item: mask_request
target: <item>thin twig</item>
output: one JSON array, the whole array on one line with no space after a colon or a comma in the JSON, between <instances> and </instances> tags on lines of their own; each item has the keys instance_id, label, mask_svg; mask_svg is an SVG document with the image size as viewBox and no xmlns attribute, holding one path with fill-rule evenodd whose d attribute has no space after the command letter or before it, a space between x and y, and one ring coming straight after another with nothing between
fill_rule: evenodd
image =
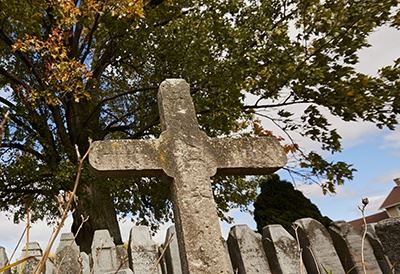
<instances>
[{"instance_id":1,"label":"thin twig","mask_svg":"<svg viewBox=\"0 0 400 274\"><path fill-rule=\"evenodd\" d=\"M302 253L302 249L300 243L299 237L298 235L298 231L299 225L297 224L293 224L293 226L292 226L295 233L297 245L298 254L299 258L299 261L300 273L303 274L304 267L303 266Z\"/></svg>"},{"instance_id":2,"label":"thin twig","mask_svg":"<svg viewBox=\"0 0 400 274\"><path fill-rule=\"evenodd\" d=\"M27 258L29 253L30 232L30 206L27 201L26 206L26 214L27 218L26 231L26 240L25 249L25 253L24 257ZM24 261L21 268L19 272L20 274L23 273L27 262L25 261Z\"/></svg>"},{"instance_id":3,"label":"thin twig","mask_svg":"<svg viewBox=\"0 0 400 274\"><path fill-rule=\"evenodd\" d=\"M84 154L82 158L79 152L79 148L75 145L78 160L78 164L77 173L73 189L70 196L64 211L62 215L59 223L56 227L50 238L50 239L41 259L38 264L33 273L34 274L40 274L45 265L45 263L49 255L51 248L53 245L64 224L64 223L68 216L68 213L71 207L74 200L75 196L79 183L83 167L84 161L87 158L92 147L91 144L91 140L89 140L89 147L85 154Z\"/></svg>"},{"instance_id":4,"label":"thin twig","mask_svg":"<svg viewBox=\"0 0 400 274\"><path fill-rule=\"evenodd\" d=\"M311 248L309 246L307 247L314 261L314 263L316 267L318 274L321 274L320 269L319 263L318 262ZM322 267L324 268L323 264Z\"/></svg>"},{"instance_id":5,"label":"thin twig","mask_svg":"<svg viewBox=\"0 0 400 274\"><path fill-rule=\"evenodd\" d=\"M24 229L24 230L18 242L11 255L9 259L8 265L9 264L10 264L13 258L13 257L18 249L19 246L22 241L23 238L26 232L27 228L26 225Z\"/></svg>"},{"instance_id":6,"label":"thin twig","mask_svg":"<svg viewBox=\"0 0 400 274\"><path fill-rule=\"evenodd\" d=\"M127 261L128 263L129 257L128 255L125 256L121 258L120 256L120 263L117 269L114 273L115 274L117 274L119 271L123 266L123 264L124 266Z\"/></svg>"},{"instance_id":7,"label":"thin twig","mask_svg":"<svg viewBox=\"0 0 400 274\"><path fill-rule=\"evenodd\" d=\"M158 258L154 262L152 267L152 271L151 274L156 273L157 271L157 267L164 255L166 251L166 250L172 241L173 237L174 237L174 233L172 233L169 238L165 245L165 246L162 251L162 252Z\"/></svg>"},{"instance_id":8,"label":"thin twig","mask_svg":"<svg viewBox=\"0 0 400 274\"><path fill-rule=\"evenodd\" d=\"M361 245L361 261L363 269L363 273L366 274L367 274L366 270L366 266L364 254L364 248L365 240L367 233L367 224L365 216L365 209L369 202L368 198L363 198L362 201L362 205L358 207L361 212L364 225L364 227Z\"/></svg>"},{"instance_id":9,"label":"thin twig","mask_svg":"<svg viewBox=\"0 0 400 274\"><path fill-rule=\"evenodd\" d=\"M26 262L26 261L31 259L35 257L33 256L28 256L16 261L16 262L9 264L8 264L2 268L0 269L0 273L4 273L4 272L17 266L22 263Z\"/></svg>"}]
</instances>

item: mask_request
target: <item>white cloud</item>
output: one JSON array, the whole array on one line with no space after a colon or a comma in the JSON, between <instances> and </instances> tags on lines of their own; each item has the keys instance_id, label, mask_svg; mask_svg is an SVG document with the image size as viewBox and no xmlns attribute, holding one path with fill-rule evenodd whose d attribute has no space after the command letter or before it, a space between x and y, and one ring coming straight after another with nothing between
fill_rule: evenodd
<instances>
[{"instance_id":1,"label":"white cloud","mask_svg":"<svg viewBox=\"0 0 400 274\"><path fill-rule=\"evenodd\" d=\"M381 176L374 177L369 180L368 179L367 185L387 185L389 189L390 188L395 186L395 183L392 181L396 178L400 178L400 169L396 169L389 171L384 174L380 175Z\"/></svg>"},{"instance_id":2,"label":"white cloud","mask_svg":"<svg viewBox=\"0 0 400 274\"><path fill-rule=\"evenodd\" d=\"M382 204L387 195L378 195L374 196L369 196L368 198L369 202L367 206L366 207L366 212L369 213L375 213L380 210L379 209L379 208Z\"/></svg>"},{"instance_id":3,"label":"white cloud","mask_svg":"<svg viewBox=\"0 0 400 274\"><path fill-rule=\"evenodd\" d=\"M380 195L370 196L366 195L362 197L360 196L353 200L355 201L354 205L350 208L348 209L351 210L357 216L361 217L362 215L360 208L362 204L362 199L364 198L368 198L369 202L367 206L365 208L365 216L371 215L381 211L379 208L383 202L387 195Z\"/></svg>"},{"instance_id":4,"label":"white cloud","mask_svg":"<svg viewBox=\"0 0 400 274\"><path fill-rule=\"evenodd\" d=\"M369 36L368 42L371 44L371 47L363 49L358 52L359 60L360 62L356 65L356 69L361 72L372 75L376 75L379 68L389 65L393 65L393 60L397 59L400 55L400 49L398 46L400 43L400 33L397 29L388 26L384 26L379 28Z\"/></svg>"},{"instance_id":5,"label":"white cloud","mask_svg":"<svg viewBox=\"0 0 400 274\"><path fill-rule=\"evenodd\" d=\"M6 247L6 251L9 257L15 248L25 228L26 224L22 222L18 224L15 224L4 215L4 213L0 213L0 233L1 237L0 246ZM30 242L38 242L43 251L45 249L52 233L54 227L48 226L46 222L42 221L40 221L31 224L30 232L29 234ZM26 233L21 243L14 256L14 260L20 257L23 248L26 242ZM72 222L72 218L68 217L61 231L61 233L69 232ZM52 248L53 253L54 252L59 242L59 236Z\"/></svg>"},{"instance_id":6,"label":"white cloud","mask_svg":"<svg viewBox=\"0 0 400 274\"><path fill-rule=\"evenodd\" d=\"M303 193L303 195L309 198L323 197L324 195L322 191L322 189L320 185L315 183L311 184L297 183L299 184L296 184L295 188Z\"/></svg>"},{"instance_id":7,"label":"white cloud","mask_svg":"<svg viewBox=\"0 0 400 274\"><path fill-rule=\"evenodd\" d=\"M382 148L387 148L392 149L392 154L399 156L400 156L400 127L397 127L397 129L386 134L383 139L384 139L384 143L382 146Z\"/></svg>"},{"instance_id":8,"label":"white cloud","mask_svg":"<svg viewBox=\"0 0 400 274\"><path fill-rule=\"evenodd\" d=\"M329 113L326 114L331 123L333 128L337 129L337 131L342 138L343 142L343 147L346 149L359 145L365 142L370 138L382 133L382 130L378 129L373 123L369 122L356 121L348 122L343 121L342 119Z\"/></svg>"},{"instance_id":9,"label":"white cloud","mask_svg":"<svg viewBox=\"0 0 400 274\"><path fill-rule=\"evenodd\" d=\"M349 187L345 185L342 185L336 186L336 193L334 194L329 194L331 193L324 194L320 185L315 183L311 184L298 183L295 187L296 189L301 191L304 195L305 196L312 199L313 198L324 198L329 196L337 198L337 199L352 198L356 196L356 193Z\"/></svg>"}]
</instances>

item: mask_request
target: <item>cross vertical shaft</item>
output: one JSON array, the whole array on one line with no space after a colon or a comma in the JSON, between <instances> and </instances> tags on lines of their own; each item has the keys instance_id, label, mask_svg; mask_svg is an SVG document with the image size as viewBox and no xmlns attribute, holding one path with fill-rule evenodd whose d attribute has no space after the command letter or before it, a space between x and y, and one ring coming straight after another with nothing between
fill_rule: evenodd
<instances>
[{"instance_id":1,"label":"cross vertical shaft","mask_svg":"<svg viewBox=\"0 0 400 274\"><path fill-rule=\"evenodd\" d=\"M220 229L216 206L213 196L210 178L216 174L229 175L268 174L282 167L286 162L286 155L276 139L272 138L243 138L239 139L225 138L210 138L203 132L199 128L193 103L191 99L189 85L182 79L170 79L163 82L160 86L158 97L161 125L163 130L159 139L149 140L114 140L95 142L89 160L94 171L101 175L112 176L161 176L170 183L176 228L183 273L188 274L224 274L233 273L220 233Z\"/></svg>"},{"instance_id":2,"label":"cross vertical shaft","mask_svg":"<svg viewBox=\"0 0 400 274\"><path fill-rule=\"evenodd\" d=\"M160 150L168 161L164 167L164 171L170 178L172 199L178 240L181 251L181 261L184 269L188 269L188 273L217 273L226 274L231 273L230 266L220 235L220 227L210 182L210 177L216 173L216 162L208 147L207 137L199 128L193 103L190 96L188 84L183 80L171 82L166 81L161 84L158 98L161 124L164 131L160 138L166 143L160 146Z\"/></svg>"}]
</instances>

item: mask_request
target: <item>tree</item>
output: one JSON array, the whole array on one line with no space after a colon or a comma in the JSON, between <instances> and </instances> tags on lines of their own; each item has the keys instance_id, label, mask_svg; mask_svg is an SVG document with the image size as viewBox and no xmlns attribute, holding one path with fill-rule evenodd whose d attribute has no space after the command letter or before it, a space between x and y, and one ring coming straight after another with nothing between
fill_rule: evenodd
<instances>
[{"instance_id":1,"label":"tree","mask_svg":"<svg viewBox=\"0 0 400 274\"><path fill-rule=\"evenodd\" d=\"M260 177L258 182L261 188L260 194L258 195L254 204L254 218L257 224L257 230L261 233L263 228L267 225L272 224L280 224L288 230L290 230L293 222L301 218L309 217L318 221L327 226L332 222L328 217L322 216L319 210L309 199L305 197L301 191L294 189L293 185L289 182L281 179L278 175L274 174L266 177Z\"/></svg>"},{"instance_id":2,"label":"tree","mask_svg":"<svg viewBox=\"0 0 400 274\"><path fill-rule=\"evenodd\" d=\"M364 120L374 122L377 126L395 129L400 106L399 85L399 59L391 66L382 69L378 77L356 73L357 51L367 45L367 35L383 24L400 25L397 0L372 1L307 1L303 0L283 1L158 1L126 0L116 1L94 0L36 0L24 1L0 1L0 114L11 111L1 148L0 209L14 213L15 220L23 218L26 205L34 212L33 219L57 217L57 205L51 197L70 191L76 162L75 144L82 153L88 149L88 139L99 140L113 138L155 138L160 133L156 96L158 84L166 78L183 77L190 83L201 126L211 137L235 133L271 135L256 122L261 115L272 121L287 135L285 148L298 157L298 166L314 175L327 177L324 190L333 192L336 185L352 178L353 167L348 163L327 161L315 152L303 152L290 138L291 132L297 132L321 143L322 148L333 153L341 151L340 137L330 125L322 109L346 121ZM86 170L81 180L74 215L73 232L80 226L81 215L90 217L76 239L84 251L89 251L93 230L108 227L116 242L120 242L116 213L123 216L132 212L137 221L156 225L171 217L167 186L152 178L112 180L94 178ZM213 184L221 218L231 207L246 207L254 198L257 185L246 183L243 179L217 178ZM300 118L281 107L296 105L306 106ZM244 104L245 92L259 98L254 104Z\"/></svg>"}]
</instances>

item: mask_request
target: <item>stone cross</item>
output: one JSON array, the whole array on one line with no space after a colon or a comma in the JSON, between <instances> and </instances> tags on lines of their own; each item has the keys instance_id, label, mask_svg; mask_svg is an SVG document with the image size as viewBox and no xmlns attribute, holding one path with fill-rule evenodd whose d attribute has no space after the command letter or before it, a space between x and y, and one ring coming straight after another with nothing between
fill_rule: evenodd
<instances>
[{"instance_id":1,"label":"stone cross","mask_svg":"<svg viewBox=\"0 0 400 274\"><path fill-rule=\"evenodd\" d=\"M158 101L161 125L163 131L158 139L146 140L111 140L94 142L93 147L89 160L92 167L99 175L112 176L160 176L170 183L176 228L183 273L198 274L223 274L232 273L221 237L218 217L209 177L216 175L232 175L269 174L286 164L286 156L281 146L275 138L209 138L199 127L193 102L191 98L189 85L183 79L168 79L159 86Z\"/></svg>"}]
</instances>

